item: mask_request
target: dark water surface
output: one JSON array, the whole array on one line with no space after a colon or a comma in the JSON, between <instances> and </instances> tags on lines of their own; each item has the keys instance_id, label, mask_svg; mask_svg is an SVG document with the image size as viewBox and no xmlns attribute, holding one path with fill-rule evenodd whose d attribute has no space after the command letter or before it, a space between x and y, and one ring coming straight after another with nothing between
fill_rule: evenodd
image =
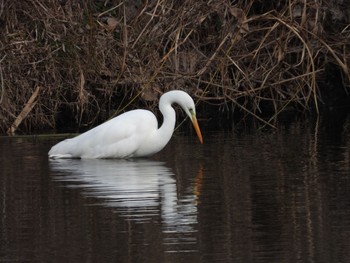
<instances>
[{"instance_id":1,"label":"dark water surface","mask_svg":"<svg viewBox=\"0 0 350 263\"><path fill-rule=\"evenodd\" d=\"M129 160L47 160L47 150L58 141L39 138L0 138L0 262L329 262L350 262L350 125L346 124L339 130L304 127L297 124L271 132L247 132L240 134L218 132L204 133L205 144L201 146L193 136L176 135L162 152L149 159Z\"/></svg>"}]
</instances>

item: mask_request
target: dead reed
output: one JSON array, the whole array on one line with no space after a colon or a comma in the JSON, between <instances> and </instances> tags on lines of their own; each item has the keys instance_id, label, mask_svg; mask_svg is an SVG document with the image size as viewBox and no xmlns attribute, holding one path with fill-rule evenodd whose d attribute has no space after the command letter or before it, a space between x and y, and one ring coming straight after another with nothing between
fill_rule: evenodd
<instances>
[{"instance_id":1,"label":"dead reed","mask_svg":"<svg viewBox=\"0 0 350 263\"><path fill-rule=\"evenodd\" d=\"M24 132L41 129L71 127L90 127L126 109L141 106L155 108L159 95L170 89L184 89L200 102L214 104L221 110L238 110L272 126L277 116L287 108L307 110L312 106L317 110L322 97L320 87L327 78L326 66L333 65L341 74L344 89L349 87L349 58L350 16L342 1L291 0L287 1L236 1L220 0L214 1L174 0L136 1L104 0L98 1L48 0L44 1L0 0L0 26L3 32L0 36L0 132L14 133L18 127Z\"/></svg>"}]
</instances>

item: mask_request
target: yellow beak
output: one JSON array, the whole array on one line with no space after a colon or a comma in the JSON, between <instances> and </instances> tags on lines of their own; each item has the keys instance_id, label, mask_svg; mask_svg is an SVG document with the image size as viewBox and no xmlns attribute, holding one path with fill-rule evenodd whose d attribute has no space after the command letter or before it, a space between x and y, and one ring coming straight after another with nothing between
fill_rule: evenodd
<instances>
[{"instance_id":1,"label":"yellow beak","mask_svg":"<svg viewBox=\"0 0 350 263\"><path fill-rule=\"evenodd\" d=\"M192 115L192 122L196 132L201 144L203 144L203 140L202 136L197 120L195 115Z\"/></svg>"}]
</instances>

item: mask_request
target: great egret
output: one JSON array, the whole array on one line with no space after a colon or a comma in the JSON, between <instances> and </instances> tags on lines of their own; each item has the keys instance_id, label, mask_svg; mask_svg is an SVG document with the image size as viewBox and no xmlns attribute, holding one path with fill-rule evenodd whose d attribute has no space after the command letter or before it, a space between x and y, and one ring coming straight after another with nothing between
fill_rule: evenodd
<instances>
[{"instance_id":1,"label":"great egret","mask_svg":"<svg viewBox=\"0 0 350 263\"><path fill-rule=\"evenodd\" d=\"M163 115L163 124L158 129L158 123L154 114L147 110L137 109L122 114L72 139L67 139L53 146L48 154L50 158L120 158L143 157L149 156L158 152L164 148L171 138L174 130L176 119L175 111L171 106L174 102L182 107L182 108L190 118L192 122L200 142L203 143L201 132L196 117L195 105L193 100L185 91L174 90L166 93L161 96L159 103L160 110Z\"/></svg>"}]
</instances>

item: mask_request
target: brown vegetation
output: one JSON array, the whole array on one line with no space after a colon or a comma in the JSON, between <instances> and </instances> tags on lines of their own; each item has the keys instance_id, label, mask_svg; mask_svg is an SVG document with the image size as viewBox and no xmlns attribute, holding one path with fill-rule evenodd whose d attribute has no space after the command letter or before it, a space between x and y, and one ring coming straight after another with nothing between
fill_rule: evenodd
<instances>
[{"instance_id":1,"label":"brown vegetation","mask_svg":"<svg viewBox=\"0 0 350 263\"><path fill-rule=\"evenodd\" d=\"M342 0L324 1L295 0L283 1L237 1L219 0L215 1L171 0L158 1L82 0L31 0L0 0L0 26L2 33L0 37L0 132L5 133L16 120L22 131L28 132L34 129L63 128L60 126L92 126L126 109L138 107L155 108L159 95L170 89L184 89L202 104L209 103L230 111L237 109L266 123L271 123L285 108L309 109L311 105L317 110L321 99L320 85L327 84L327 68L336 69L341 77L342 88L347 89L349 84L350 17L348 4ZM35 107L27 106L37 88L41 87L35 99ZM18 123L19 114L26 117ZM270 116L263 120L261 116Z\"/></svg>"}]
</instances>

